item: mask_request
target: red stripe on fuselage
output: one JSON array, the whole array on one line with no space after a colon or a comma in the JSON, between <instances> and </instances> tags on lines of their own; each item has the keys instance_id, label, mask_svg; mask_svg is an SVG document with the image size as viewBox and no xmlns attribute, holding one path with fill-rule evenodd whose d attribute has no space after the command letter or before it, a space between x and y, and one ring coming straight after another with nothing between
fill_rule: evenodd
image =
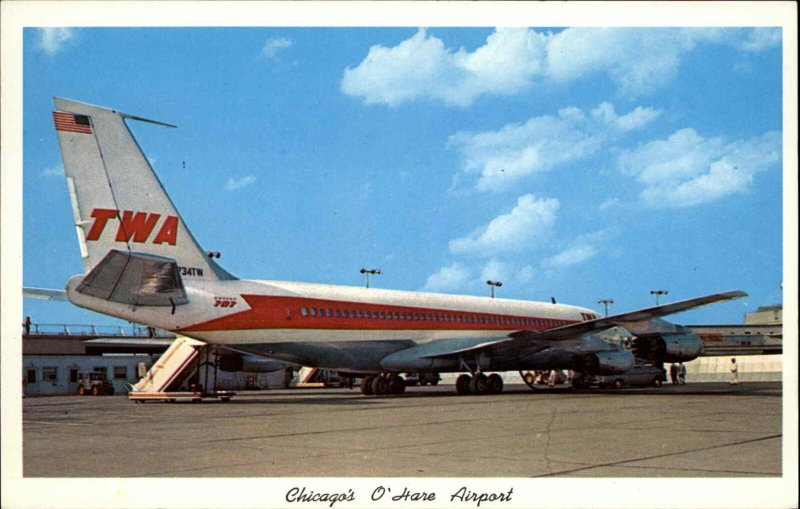
<instances>
[{"instance_id":1,"label":"red stripe on fuselage","mask_svg":"<svg viewBox=\"0 0 800 509\"><path fill-rule=\"evenodd\" d=\"M267 329L315 329L348 330L544 330L577 322L575 320L459 311L440 309L292 297L284 297L253 295L241 295L252 309L234 313L184 328L183 331L211 331ZM324 311L324 316L320 316L320 310ZM311 308L315 310L312 317ZM304 308L307 314L301 313Z\"/></svg>"}]
</instances>

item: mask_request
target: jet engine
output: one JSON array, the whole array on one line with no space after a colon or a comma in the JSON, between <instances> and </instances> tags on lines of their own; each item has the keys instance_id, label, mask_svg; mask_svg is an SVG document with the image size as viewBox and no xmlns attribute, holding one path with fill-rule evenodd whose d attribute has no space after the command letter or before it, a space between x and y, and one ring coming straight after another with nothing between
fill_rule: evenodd
<instances>
[{"instance_id":1,"label":"jet engine","mask_svg":"<svg viewBox=\"0 0 800 509\"><path fill-rule=\"evenodd\" d=\"M687 362L695 359L702 353L703 347L703 342L699 337L693 334L666 334L662 335L640 336L633 340L633 350L637 357L652 359L659 362Z\"/></svg>"},{"instance_id":2,"label":"jet engine","mask_svg":"<svg viewBox=\"0 0 800 509\"><path fill-rule=\"evenodd\" d=\"M577 356L575 364L575 370L583 373L596 374L602 375L623 373L629 371L634 365L634 355L629 351L622 349L615 351L609 351L581 354Z\"/></svg>"},{"instance_id":3,"label":"jet engine","mask_svg":"<svg viewBox=\"0 0 800 509\"><path fill-rule=\"evenodd\" d=\"M639 358L651 359L657 362L686 362L695 359L703 352L703 341L684 326L675 324L659 319L654 319L647 321L624 324L624 327L636 336L632 343L633 353Z\"/></svg>"}]
</instances>

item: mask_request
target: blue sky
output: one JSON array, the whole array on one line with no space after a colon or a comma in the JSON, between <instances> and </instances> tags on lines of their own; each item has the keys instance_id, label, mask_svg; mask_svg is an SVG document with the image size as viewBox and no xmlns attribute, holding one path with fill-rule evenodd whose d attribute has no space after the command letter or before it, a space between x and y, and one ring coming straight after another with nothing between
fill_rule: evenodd
<instances>
[{"instance_id":1,"label":"blue sky","mask_svg":"<svg viewBox=\"0 0 800 509\"><path fill-rule=\"evenodd\" d=\"M362 266L383 269L370 283L383 288L488 295L487 279L503 280L498 297L560 301L603 311L598 299L613 298L612 313L653 305L652 289L666 289L673 300L733 289L748 291L749 299L703 308L675 317L681 323L741 323L745 312L782 301L782 81L780 29L415 28L26 28L23 34L23 282L28 286L60 288L81 266L51 113L53 96L67 97L178 125L178 129L131 123L142 148L197 239L207 249L222 252L221 264L239 277L363 285ZM35 322L112 324L119 322L66 304L24 299L23 309Z\"/></svg>"}]
</instances>

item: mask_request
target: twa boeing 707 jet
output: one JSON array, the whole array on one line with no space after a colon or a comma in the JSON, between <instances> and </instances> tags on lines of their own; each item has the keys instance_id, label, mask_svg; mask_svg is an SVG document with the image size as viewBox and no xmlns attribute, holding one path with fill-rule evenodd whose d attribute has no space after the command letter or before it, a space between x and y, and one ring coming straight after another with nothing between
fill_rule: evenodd
<instances>
[{"instance_id":1,"label":"twa boeing 707 jet","mask_svg":"<svg viewBox=\"0 0 800 509\"><path fill-rule=\"evenodd\" d=\"M263 356L305 366L330 369L363 379L361 387L364 394L401 394L406 387L401 372L461 372L455 387L459 393L501 392L503 383L500 375L486 373L518 370L575 369L578 381L584 375L624 373L634 366L634 353L661 362L690 361L702 353L702 341L685 327L660 320L662 316L747 295L739 291L724 292L607 317L598 317L592 310L563 304L265 280L241 280L224 269L198 243L160 183L125 122L135 120L168 125L97 106L56 98L53 116L63 157L66 179L85 274L73 276L66 285L66 296L77 306L179 334L245 354ZM597 334L618 325L633 334L633 352Z\"/></svg>"}]
</instances>

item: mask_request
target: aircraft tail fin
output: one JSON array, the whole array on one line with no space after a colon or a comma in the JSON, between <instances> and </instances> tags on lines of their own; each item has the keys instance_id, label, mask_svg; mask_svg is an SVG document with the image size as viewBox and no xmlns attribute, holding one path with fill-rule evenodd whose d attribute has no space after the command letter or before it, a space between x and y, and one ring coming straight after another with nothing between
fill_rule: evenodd
<instances>
[{"instance_id":1,"label":"aircraft tail fin","mask_svg":"<svg viewBox=\"0 0 800 509\"><path fill-rule=\"evenodd\" d=\"M87 274L113 250L150 254L175 260L182 276L208 280L235 278L215 263L194 238L155 174L128 127L125 120L137 120L173 127L168 124L126 114L110 109L55 97L54 121L61 149L67 183L84 269Z\"/></svg>"}]
</instances>

